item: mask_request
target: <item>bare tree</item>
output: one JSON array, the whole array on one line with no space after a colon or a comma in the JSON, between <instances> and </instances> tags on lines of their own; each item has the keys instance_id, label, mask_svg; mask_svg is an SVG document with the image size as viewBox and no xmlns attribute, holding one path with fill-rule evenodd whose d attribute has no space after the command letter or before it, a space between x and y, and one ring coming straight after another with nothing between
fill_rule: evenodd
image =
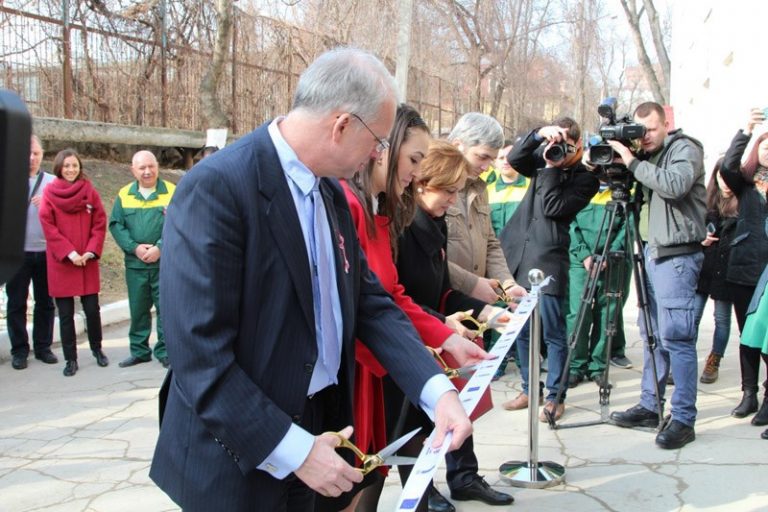
<instances>
[{"instance_id":1,"label":"bare tree","mask_svg":"<svg viewBox=\"0 0 768 512\"><path fill-rule=\"evenodd\" d=\"M209 127L228 127L230 121L222 106L217 94L218 86L223 74L224 65L228 58L232 30L233 0L215 0L217 29L211 64L201 81L199 86L201 107L201 115Z\"/></svg>"},{"instance_id":2,"label":"bare tree","mask_svg":"<svg viewBox=\"0 0 768 512\"><path fill-rule=\"evenodd\" d=\"M643 5L638 8L637 0L620 0L621 4L626 16L635 44L638 58L655 100L661 104L667 104L669 96L670 63L667 52L664 46L659 17L652 0L643 0ZM644 11L648 11L648 21L652 34L658 60L660 64L660 77L651 61L642 35L641 22Z\"/></svg>"}]
</instances>

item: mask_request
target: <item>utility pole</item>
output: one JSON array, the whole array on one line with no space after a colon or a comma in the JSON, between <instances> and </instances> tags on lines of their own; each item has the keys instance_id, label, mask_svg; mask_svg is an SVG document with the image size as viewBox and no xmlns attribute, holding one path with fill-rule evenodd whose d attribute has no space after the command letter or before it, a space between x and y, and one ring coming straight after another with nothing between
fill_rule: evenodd
<instances>
[{"instance_id":1,"label":"utility pole","mask_svg":"<svg viewBox=\"0 0 768 512\"><path fill-rule=\"evenodd\" d=\"M395 76L398 87L398 92L401 102L407 102L407 92L409 61L410 57L410 43L413 7L413 0L399 0L399 25L397 39L397 59Z\"/></svg>"}]
</instances>

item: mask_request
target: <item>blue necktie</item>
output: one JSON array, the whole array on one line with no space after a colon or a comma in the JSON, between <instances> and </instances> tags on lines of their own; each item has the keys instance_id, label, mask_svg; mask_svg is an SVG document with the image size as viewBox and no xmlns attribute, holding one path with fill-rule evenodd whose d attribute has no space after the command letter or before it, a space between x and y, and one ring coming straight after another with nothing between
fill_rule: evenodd
<instances>
[{"instance_id":1,"label":"blue necktie","mask_svg":"<svg viewBox=\"0 0 768 512\"><path fill-rule=\"evenodd\" d=\"M332 290L336 289L337 284L332 281L331 265L335 265L332 256L332 249L329 245L330 228L324 206L321 192L319 190L319 179L312 190L311 197L313 205L313 242L312 247L315 278L318 287L317 294L315 298L316 306L315 310L320 319L319 326L322 352L321 356L323 364L328 372L331 379L336 383L340 360L340 343L336 327L332 302Z\"/></svg>"}]
</instances>

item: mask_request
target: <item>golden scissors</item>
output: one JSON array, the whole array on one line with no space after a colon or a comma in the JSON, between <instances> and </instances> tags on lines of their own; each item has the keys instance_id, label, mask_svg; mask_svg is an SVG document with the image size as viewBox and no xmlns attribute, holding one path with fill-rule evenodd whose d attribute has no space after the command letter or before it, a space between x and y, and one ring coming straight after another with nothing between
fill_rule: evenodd
<instances>
[{"instance_id":1,"label":"golden scissors","mask_svg":"<svg viewBox=\"0 0 768 512\"><path fill-rule=\"evenodd\" d=\"M465 316L462 321L468 321L476 326L476 336L482 336L484 332L493 326L497 318L509 310L506 308L500 308L500 311L484 322L481 322L469 315Z\"/></svg>"},{"instance_id":2,"label":"golden scissors","mask_svg":"<svg viewBox=\"0 0 768 512\"><path fill-rule=\"evenodd\" d=\"M497 292L497 300L508 304L511 302L520 303L521 299L520 297L516 297L508 295L505 289L501 285L493 291L500 290L502 291ZM513 286L507 287L509 288L515 287Z\"/></svg>"},{"instance_id":3,"label":"golden scissors","mask_svg":"<svg viewBox=\"0 0 768 512\"><path fill-rule=\"evenodd\" d=\"M351 450L362 463L362 466L356 469L364 475L381 466L404 465L412 465L418 460L414 457L405 457L393 455L420 431L421 426L401 437L375 454L365 454L353 443L343 436L338 432L325 432L339 437L340 443L336 448L345 448Z\"/></svg>"},{"instance_id":4,"label":"golden scissors","mask_svg":"<svg viewBox=\"0 0 768 512\"><path fill-rule=\"evenodd\" d=\"M459 368L451 368L433 347L425 347L431 352L433 356L439 363L443 369L444 373L449 379L461 378L468 379L477 369L477 365L470 365Z\"/></svg>"}]
</instances>

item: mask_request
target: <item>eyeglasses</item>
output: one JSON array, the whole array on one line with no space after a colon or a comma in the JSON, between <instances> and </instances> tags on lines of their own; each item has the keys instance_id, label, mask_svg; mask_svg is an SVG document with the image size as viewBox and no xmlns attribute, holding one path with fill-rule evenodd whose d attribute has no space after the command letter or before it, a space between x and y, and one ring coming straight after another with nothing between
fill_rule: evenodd
<instances>
[{"instance_id":1,"label":"eyeglasses","mask_svg":"<svg viewBox=\"0 0 768 512\"><path fill-rule=\"evenodd\" d=\"M374 133L368 125L364 122L360 116L354 113L349 114L354 117L360 121L363 125L371 134L378 143L376 147L376 152L381 153L386 150L390 147L390 143L386 139L380 138Z\"/></svg>"}]
</instances>

